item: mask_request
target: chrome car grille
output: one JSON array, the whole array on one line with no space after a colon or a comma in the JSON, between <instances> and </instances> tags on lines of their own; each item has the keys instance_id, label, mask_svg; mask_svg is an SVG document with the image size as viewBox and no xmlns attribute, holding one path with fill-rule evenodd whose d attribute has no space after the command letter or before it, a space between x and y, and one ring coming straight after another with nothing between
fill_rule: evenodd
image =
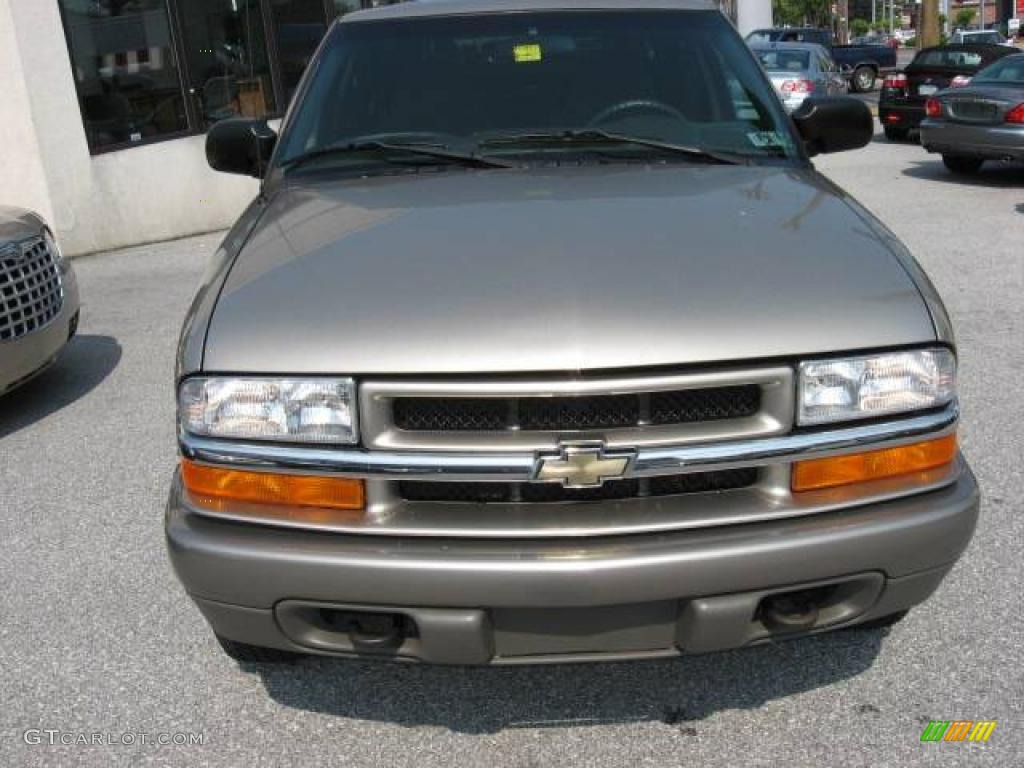
<instances>
[{"instance_id":1,"label":"chrome car grille","mask_svg":"<svg viewBox=\"0 0 1024 768\"><path fill-rule=\"evenodd\" d=\"M0 249L0 342L17 340L44 327L58 315L62 308L64 296L59 266L45 241L41 237L18 244L10 244Z\"/></svg>"},{"instance_id":2,"label":"chrome car grille","mask_svg":"<svg viewBox=\"0 0 1024 768\"><path fill-rule=\"evenodd\" d=\"M368 380L360 384L363 446L371 450L500 452L510 450L551 450L566 442L599 441L609 447L631 448L686 443L704 443L786 433L793 426L793 373L787 366L758 369L610 377L594 376L472 380Z\"/></svg>"}]
</instances>

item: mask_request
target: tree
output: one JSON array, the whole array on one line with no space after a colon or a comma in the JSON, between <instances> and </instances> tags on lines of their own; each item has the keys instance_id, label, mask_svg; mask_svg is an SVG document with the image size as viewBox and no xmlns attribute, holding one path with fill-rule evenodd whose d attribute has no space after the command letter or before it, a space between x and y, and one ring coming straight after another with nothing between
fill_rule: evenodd
<instances>
[{"instance_id":1,"label":"tree","mask_svg":"<svg viewBox=\"0 0 1024 768\"><path fill-rule=\"evenodd\" d=\"M866 36L870 30L871 26L869 22L863 19L856 18L851 21L850 26L851 33L855 36L858 37Z\"/></svg>"},{"instance_id":2,"label":"tree","mask_svg":"<svg viewBox=\"0 0 1024 768\"><path fill-rule=\"evenodd\" d=\"M831 19L831 5L830 0L773 0L773 10L775 22L779 24L818 26L828 26Z\"/></svg>"},{"instance_id":3,"label":"tree","mask_svg":"<svg viewBox=\"0 0 1024 768\"><path fill-rule=\"evenodd\" d=\"M957 28L965 29L970 27L975 17L976 13L975 9L971 8L963 8L956 12L955 19Z\"/></svg>"}]
</instances>

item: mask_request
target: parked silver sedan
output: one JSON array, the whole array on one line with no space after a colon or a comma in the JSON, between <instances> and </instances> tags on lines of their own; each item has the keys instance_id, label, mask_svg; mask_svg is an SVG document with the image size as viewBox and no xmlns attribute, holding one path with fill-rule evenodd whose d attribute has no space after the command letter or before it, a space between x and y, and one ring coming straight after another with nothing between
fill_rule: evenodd
<instances>
[{"instance_id":1,"label":"parked silver sedan","mask_svg":"<svg viewBox=\"0 0 1024 768\"><path fill-rule=\"evenodd\" d=\"M953 173L968 174L976 173L986 160L1024 162L1024 54L1014 54L1001 59L978 73L967 86L940 91L926 103L926 118L921 125L921 143L927 151L941 154L945 164Z\"/></svg>"},{"instance_id":2,"label":"parked silver sedan","mask_svg":"<svg viewBox=\"0 0 1024 768\"><path fill-rule=\"evenodd\" d=\"M763 66L788 112L793 112L810 96L829 96L846 94L849 84L840 73L830 54L823 46L814 43L762 43L752 46L752 50Z\"/></svg>"},{"instance_id":3,"label":"parked silver sedan","mask_svg":"<svg viewBox=\"0 0 1024 768\"><path fill-rule=\"evenodd\" d=\"M46 223L37 215L21 209L0 206L0 395L26 382L53 362L77 330L80 309L77 283L70 265L63 257Z\"/></svg>"}]
</instances>

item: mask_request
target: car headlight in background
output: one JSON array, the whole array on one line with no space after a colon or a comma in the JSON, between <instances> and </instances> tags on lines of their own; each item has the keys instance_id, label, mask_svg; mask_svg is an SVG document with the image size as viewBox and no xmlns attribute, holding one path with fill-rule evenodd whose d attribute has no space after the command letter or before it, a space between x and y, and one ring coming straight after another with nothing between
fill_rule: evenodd
<instances>
[{"instance_id":1,"label":"car headlight in background","mask_svg":"<svg viewBox=\"0 0 1024 768\"><path fill-rule=\"evenodd\" d=\"M182 383L179 393L179 418L184 429L193 435L229 439L321 444L355 444L358 438L355 404L355 383L351 378L275 379L248 377L201 377L189 379Z\"/></svg>"},{"instance_id":2,"label":"car headlight in background","mask_svg":"<svg viewBox=\"0 0 1024 768\"><path fill-rule=\"evenodd\" d=\"M950 350L941 348L894 352L848 358L806 361L799 367L798 424L807 426L878 417L938 407L948 404L956 398L956 358Z\"/></svg>"}]
</instances>

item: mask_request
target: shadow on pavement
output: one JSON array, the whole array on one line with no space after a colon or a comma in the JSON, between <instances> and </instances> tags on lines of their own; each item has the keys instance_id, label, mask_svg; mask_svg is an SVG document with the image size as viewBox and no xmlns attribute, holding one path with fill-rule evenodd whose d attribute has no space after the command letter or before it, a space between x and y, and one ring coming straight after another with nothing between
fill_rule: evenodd
<instances>
[{"instance_id":1,"label":"shadow on pavement","mask_svg":"<svg viewBox=\"0 0 1024 768\"><path fill-rule=\"evenodd\" d=\"M987 162L978 173L973 175L957 175L946 169L939 155L935 155L916 162L902 170L903 175L914 178L972 187L1003 188L1021 188L1024 184L1024 165L1005 165L994 162Z\"/></svg>"},{"instance_id":2,"label":"shadow on pavement","mask_svg":"<svg viewBox=\"0 0 1024 768\"><path fill-rule=\"evenodd\" d=\"M55 364L21 387L0 398L0 438L20 430L77 401L98 386L118 365L123 351L117 340L109 336L91 335L79 335L73 339L63 351Z\"/></svg>"},{"instance_id":3,"label":"shadow on pavement","mask_svg":"<svg viewBox=\"0 0 1024 768\"><path fill-rule=\"evenodd\" d=\"M660 722L696 736L700 721L722 710L759 708L767 702L836 683L861 674L872 666L888 629L841 632L731 652L658 661L628 663L480 668L423 666L399 663L308 658L293 665L245 665L244 670L259 674L269 695L278 703L296 709L359 720L391 723L406 727L442 727L458 733L489 734L512 728L551 728L637 722ZM872 712L872 702L849 702L852 712Z\"/></svg>"}]
</instances>

